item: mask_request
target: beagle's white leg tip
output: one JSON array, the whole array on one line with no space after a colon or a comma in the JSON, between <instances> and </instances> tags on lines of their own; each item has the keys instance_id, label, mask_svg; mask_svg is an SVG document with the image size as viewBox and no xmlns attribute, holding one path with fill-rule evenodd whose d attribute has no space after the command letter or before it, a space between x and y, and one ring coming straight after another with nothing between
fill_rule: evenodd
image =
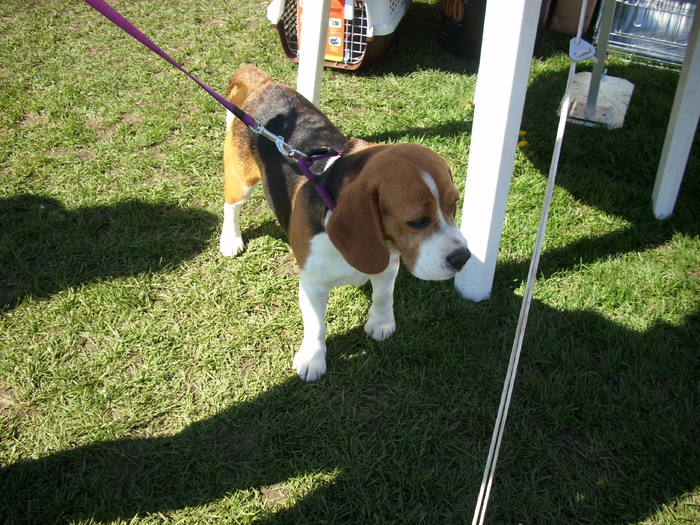
<instances>
[{"instance_id":1,"label":"beagle's white leg tip","mask_svg":"<svg viewBox=\"0 0 700 525\"><path fill-rule=\"evenodd\" d=\"M319 349L312 351L308 351L303 348L296 353L292 367L303 381L308 382L314 382L321 378L326 372L325 350Z\"/></svg>"},{"instance_id":2,"label":"beagle's white leg tip","mask_svg":"<svg viewBox=\"0 0 700 525\"><path fill-rule=\"evenodd\" d=\"M364 330L367 336L378 342L385 340L393 334L396 330L396 324L393 316L390 318L374 318L371 315L370 318L364 326Z\"/></svg>"},{"instance_id":3,"label":"beagle's white leg tip","mask_svg":"<svg viewBox=\"0 0 700 525\"><path fill-rule=\"evenodd\" d=\"M226 257L235 257L243 252L244 248L244 243L242 238L238 236L232 235L227 235L223 233L220 239L220 252Z\"/></svg>"},{"instance_id":4,"label":"beagle's white leg tip","mask_svg":"<svg viewBox=\"0 0 700 525\"><path fill-rule=\"evenodd\" d=\"M235 257L244 251L244 244L241 233L239 218L240 209L245 200L232 204L224 204L223 211L223 221L222 230L220 238L220 252L227 257Z\"/></svg>"}]
</instances>

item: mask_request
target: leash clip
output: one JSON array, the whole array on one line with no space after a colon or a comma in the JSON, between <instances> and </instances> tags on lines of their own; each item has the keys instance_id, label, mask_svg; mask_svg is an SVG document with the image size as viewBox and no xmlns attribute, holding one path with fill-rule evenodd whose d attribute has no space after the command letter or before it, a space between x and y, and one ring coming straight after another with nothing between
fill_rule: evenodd
<instances>
[{"instance_id":1,"label":"leash clip","mask_svg":"<svg viewBox=\"0 0 700 525\"><path fill-rule=\"evenodd\" d=\"M295 149L285 142L283 137L276 135L265 128L259 121L255 120L255 122L248 126L251 131L262 136L275 143L275 145L280 153L284 156L290 158L306 158L305 154Z\"/></svg>"},{"instance_id":2,"label":"leash clip","mask_svg":"<svg viewBox=\"0 0 700 525\"><path fill-rule=\"evenodd\" d=\"M256 120L247 126L251 131L264 137L274 142L280 154L288 158L297 159L299 168L326 205L330 210L334 210L336 204L324 188L319 183L318 177L313 174L310 168L316 160L334 157L342 155L342 153L331 148L318 148L311 151L307 154L295 149L285 142L283 137L274 134L268 130L259 122Z\"/></svg>"},{"instance_id":3,"label":"leash clip","mask_svg":"<svg viewBox=\"0 0 700 525\"><path fill-rule=\"evenodd\" d=\"M288 144L284 140L282 136L277 136L275 140L275 144L279 152L284 156L297 159L306 158L305 154L293 148Z\"/></svg>"}]
</instances>

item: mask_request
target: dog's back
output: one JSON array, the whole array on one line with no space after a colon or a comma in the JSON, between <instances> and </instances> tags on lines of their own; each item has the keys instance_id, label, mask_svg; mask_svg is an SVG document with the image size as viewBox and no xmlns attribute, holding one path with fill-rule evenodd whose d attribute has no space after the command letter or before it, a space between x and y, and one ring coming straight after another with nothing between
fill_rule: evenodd
<instances>
[{"instance_id":1,"label":"dog's back","mask_svg":"<svg viewBox=\"0 0 700 525\"><path fill-rule=\"evenodd\" d=\"M289 86L272 81L268 75L256 67L248 65L240 68L231 76L228 86L228 99L256 119L270 132L281 137L295 149L304 152L324 146L340 150L345 148L347 139L329 119L304 97ZM234 130L236 148L251 155L260 172L267 201L284 231L288 233L292 206L291 197L296 194L299 185L306 181L295 160L282 157L274 143L263 137L246 131L240 123L236 123ZM317 175L323 172L326 162L317 162L312 169ZM310 199L316 200L315 193Z\"/></svg>"}]
</instances>

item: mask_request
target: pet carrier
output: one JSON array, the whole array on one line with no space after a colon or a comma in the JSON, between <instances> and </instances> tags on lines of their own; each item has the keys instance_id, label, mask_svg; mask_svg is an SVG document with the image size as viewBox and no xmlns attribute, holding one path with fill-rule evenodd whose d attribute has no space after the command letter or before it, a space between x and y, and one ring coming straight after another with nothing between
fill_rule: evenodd
<instances>
[{"instance_id":1,"label":"pet carrier","mask_svg":"<svg viewBox=\"0 0 700 525\"><path fill-rule=\"evenodd\" d=\"M377 60L387 47L396 28L413 0L331 0L331 4L324 64L330 67L353 70L358 68L363 64L369 64ZM285 54L292 60L298 60L298 45L301 32L299 25L300 15L304 1L290 0L274 0L268 7L267 16L277 30Z\"/></svg>"},{"instance_id":2,"label":"pet carrier","mask_svg":"<svg viewBox=\"0 0 700 525\"><path fill-rule=\"evenodd\" d=\"M681 65L683 61L689 33L698 0L604 0L616 2L608 47L611 52L631 57L641 57L660 64L671 65ZM596 42L600 35L600 18L599 18L595 36Z\"/></svg>"}]
</instances>

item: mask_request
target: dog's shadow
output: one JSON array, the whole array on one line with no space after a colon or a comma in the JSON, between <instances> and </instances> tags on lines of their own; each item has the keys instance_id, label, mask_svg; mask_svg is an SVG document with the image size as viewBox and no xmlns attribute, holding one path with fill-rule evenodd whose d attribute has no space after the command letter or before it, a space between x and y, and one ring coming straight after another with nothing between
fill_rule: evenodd
<instances>
[{"instance_id":1,"label":"dog's shadow","mask_svg":"<svg viewBox=\"0 0 700 525\"><path fill-rule=\"evenodd\" d=\"M219 218L206 211L182 206L174 203L157 204L136 200L125 200L109 206L94 206L68 209L56 199L29 194L24 194L0 200L0 310L12 310L27 297L45 298L72 286L108 279L162 270L195 256L207 248L218 226Z\"/></svg>"}]
</instances>

